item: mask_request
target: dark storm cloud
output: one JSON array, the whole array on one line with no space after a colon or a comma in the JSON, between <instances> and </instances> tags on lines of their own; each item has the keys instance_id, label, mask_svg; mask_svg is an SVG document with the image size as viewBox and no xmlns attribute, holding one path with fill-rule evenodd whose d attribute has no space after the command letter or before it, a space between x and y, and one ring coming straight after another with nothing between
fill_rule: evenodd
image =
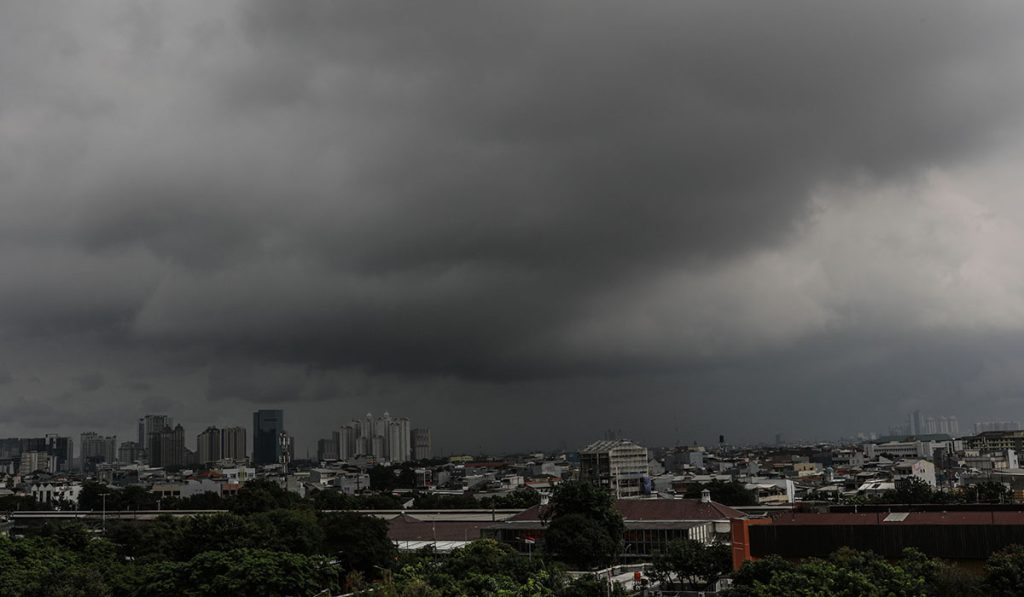
<instances>
[{"instance_id":1,"label":"dark storm cloud","mask_svg":"<svg viewBox=\"0 0 1024 597\"><path fill-rule=\"evenodd\" d=\"M407 405L440 378L458 396L476 393L510 401L529 396L618 399L592 385L606 382L668 401L675 387L729 401L760 386L716 377L764 381L774 399L792 391L795 410L844 378L833 363L854 362L890 388L920 377L884 374L887 365L857 359L879 343L895 346L890 366L917 373L948 357L919 357L917 343L943 339L979 371L999 371L999 355L980 349L993 331L1024 328L1024 292L1005 257L1018 249L1013 202L998 199L1019 181L987 175L985 163L1012 163L1022 115L1022 8L1006 4L906 3L584 3L260 2L115 4L99 9L72 2L5 7L0 24L0 261L0 335L12 347L27 338L97 357L98 364L65 363L62 380L85 367L180 406L367 398L389 391ZM818 377L798 381L807 356L833 354ZM993 190L976 181L1001 180Z\"/></svg>"},{"instance_id":2,"label":"dark storm cloud","mask_svg":"<svg viewBox=\"0 0 1024 597\"><path fill-rule=\"evenodd\" d=\"M240 200L229 192L207 197L198 189L180 200L200 207L180 217L180 204L143 191L124 202L132 212L173 214L158 223L135 226L104 216L96 238L131 235L157 253L171 252L188 267L267 250L263 257L214 275L184 273L160 289L142 312L137 329L146 336L220 344L227 352L252 351L278 359L367 367L373 370L508 378L672 364L678 355L645 355L634 363L621 353L599 358L587 348L567 348L562 337L592 300L609 290L639 286L671 267L701 267L785 240L807 214L810 192L821 185L854 180L910 180L927 168L966 158L1019 117L1018 33L1009 15L933 5L810 7L803 3L743 7L648 3L637 9L599 2L580 11L546 3L488 6L455 3L442 8L312 2L247 5L243 23L252 51L213 91L225 132L291 121L272 142L290 151L264 154L275 175ZM264 209L277 202L289 206L268 223ZM217 155L232 170L237 158ZM263 179L261 171L251 171L241 178Z\"/></svg>"}]
</instances>

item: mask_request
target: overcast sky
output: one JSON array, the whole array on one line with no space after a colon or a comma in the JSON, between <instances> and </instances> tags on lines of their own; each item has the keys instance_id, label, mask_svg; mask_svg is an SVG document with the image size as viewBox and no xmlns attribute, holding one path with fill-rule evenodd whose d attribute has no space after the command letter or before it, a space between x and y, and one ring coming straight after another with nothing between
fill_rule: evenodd
<instances>
[{"instance_id":1,"label":"overcast sky","mask_svg":"<svg viewBox=\"0 0 1024 597\"><path fill-rule=\"evenodd\" d=\"M134 421L144 413L171 413L193 438L207 424L250 426L253 408L283 408L301 452L350 418L386 410L432 428L439 453L577 447L611 429L649 445L727 438L738 443L886 431L912 411L958 416L964 430L980 419L1024 419L1024 25L1024 4L1004 2L340 2L93 2L37 0L3 5L0 21L0 436L99 431L134 440Z\"/></svg>"}]
</instances>

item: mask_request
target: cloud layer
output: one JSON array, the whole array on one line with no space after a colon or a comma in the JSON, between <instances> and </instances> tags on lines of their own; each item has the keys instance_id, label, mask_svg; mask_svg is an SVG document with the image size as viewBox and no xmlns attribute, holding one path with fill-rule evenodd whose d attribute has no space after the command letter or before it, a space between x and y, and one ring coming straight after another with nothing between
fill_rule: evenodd
<instances>
[{"instance_id":1,"label":"cloud layer","mask_svg":"<svg viewBox=\"0 0 1024 597\"><path fill-rule=\"evenodd\" d=\"M1024 417L1004 409L1012 385L998 372L1012 369L1024 317L1024 282L1013 257L1024 248L1024 210L1017 199L1023 83L1021 9L1003 4L810 5L800 2L740 7L708 3L442 4L262 2L102 5L50 1L4 9L0 25L0 248L0 352L12 355L2 400L96 414L162 404L198 425L261 404L287 404L328 431L315 409L338 411L336 423L367 408L414 411L425 424L455 400L467 420L433 425L454 432L464 423L509 416L515 428L531 421L516 405L554 402L553 412L567 414L592 403L583 432L617 426L623 399L651 410L679 410L678 434L706 438L713 403L751 413L730 433L758 440L756 419L781 408L778 429L806 435L856 432L820 415L855 398L865 406L844 419L877 430L912 407L964 415L959 400L982 400L994 417ZM497 445L583 439L553 427ZM632 433L667 442L675 430L637 426ZM12 434L31 423L10 421Z\"/></svg>"}]
</instances>

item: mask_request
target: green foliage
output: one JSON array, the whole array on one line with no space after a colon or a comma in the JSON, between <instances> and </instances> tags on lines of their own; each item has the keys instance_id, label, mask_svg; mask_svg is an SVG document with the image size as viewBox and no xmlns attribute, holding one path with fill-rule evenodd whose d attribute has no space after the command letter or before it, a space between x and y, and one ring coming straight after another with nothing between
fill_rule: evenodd
<instances>
[{"instance_id":1,"label":"green foliage","mask_svg":"<svg viewBox=\"0 0 1024 597\"><path fill-rule=\"evenodd\" d=\"M76 551L61 545L59 541L49 538L34 537L15 541L0 537L0 595L18 597L58 595L67 597L112 595L123 591L122 583L126 566L115 561L113 548L103 539L91 538L82 543L77 531L69 530L63 538L80 549Z\"/></svg>"},{"instance_id":2,"label":"green foliage","mask_svg":"<svg viewBox=\"0 0 1024 597\"><path fill-rule=\"evenodd\" d=\"M302 500L298 495L283 488L273 481L259 479L250 481L244 484L233 499L228 502L228 509L234 513L245 514L297 507Z\"/></svg>"},{"instance_id":3,"label":"green foliage","mask_svg":"<svg viewBox=\"0 0 1024 597\"><path fill-rule=\"evenodd\" d=\"M745 562L741 568L733 576L733 586L745 586L752 587L757 583L768 584L776 573L783 572L792 572L795 568L794 564L776 555L771 555L765 558Z\"/></svg>"},{"instance_id":4,"label":"green foliage","mask_svg":"<svg viewBox=\"0 0 1024 597\"><path fill-rule=\"evenodd\" d=\"M348 495L339 491L329 490L321 490L313 493L310 499L315 509L320 510L365 510L378 509L382 510L393 509L400 509L405 501L400 498L387 494Z\"/></svg>"},{"instance_id":5,"label":"green foliage","mask_svg":"<svg viewBox=\"0 0 1024 597\"><path fill-rule=\"evenodd\" d=\"M322 553L328 554L335 558L344 569L358 571L367 577L378 577L378 566L391 567L397 556L397 551L387 535L388 525L386 521L376 518L349 512L336 513L320 513L319 518L319 525L323 533L323 542Z\"/></svg>"},{"instance_id":6,"label":"green foliage","mask_svg":"<svg viewBox=\"0 0 1024 597\"><path fill-rule=\"evenodd\" d=\"M35 498L31 496L27 496L7 495L0 498L0 511L5 512L23 510L50 510L49 506L45 503L38 503Z\"/></svg>"},{"instance_id":7,"label":"green foliage","mask_svg":"<svg viewBox=\"0 0 1024 597\"><path fill-rule=\"evenodd\" d=\"M1017 545L1012 545L992 555L987 562L985 569L986 574L983 583L984 594L994 597L1011 597L1024 596L1024 547Z\"/></svg>"},{"instance_id":8,"label":"green foliage","mask_svg":"<svg viewBox=\"0 0 1024 597\"><path fill-rule=\"evenodd\" d=\"M834 553L826 560L812 559L796 564L774 557L747 563L733 576L733 587L728 594L732 597L766 596L795 597L815 596L922 597L928 596L943 597L955 595L959 597L975 597L999 593L981 592L978 578L950 564L928 557L914 549L904 550L901 560L890 562L872 553L844 548Z\"/></svg>"},{"instance_id":9,"label":"green foliage","mask_svg":"<svg viewBox=\"0 0 1024 597\"><path fill-rule=\"evenodd\" d=\"M583 482L566 482L557 486L553 492L550 506L542 514L547 526L544 535L544 548L547 553L579 569L606 566L613 562L620 551L625 527L622 516L615 510L610 492L591 484Z\"/></svg>"},{"instance_id":10,"label":"green foliage","mask_svg":"<svg viewBox=\"0 0 1024 597\"><path fill-rule=\"evenodd\" d=\"M490 539L480 539L443 557L427 552L407 560L391 577L385 579L383 594L399 596L415 595L452 597L470 595L531 596L551 596L576 595L580 593L564 593L571 585L567 576L559 569L546 564L541 558L529 558L516 552L512 548Z\"/></svg>"},{"instance_id":11,"label":"green foliage","mask_svg":"<svg viewBox=\"0 0 1024 597\"><path fill-rule=\"evenodd\" d=\"M415 498L413 504L413 509L476 509L481 508L481 504L477 500L472 494L450 495L442 494L418 494Z\"/></svg>"},{"instance_id":12,"label":"green foliage","mask_svg":"<svg viewBox=\"0 0 1024 597\"><path fill-rule=\"evenodd\" d=\"M621 539L617 540L596 520L582 514L572 513L556 517L547 526L544 536L545 552L567 564L574 570L584 570L611 565L621 548Z\"/></svg>"},{"instance_id":13,"label":"green foliage","mask_svg":"<svg viewBox=\"0 0 1024 597\"><path fill-rule=\"evenodd\" d=\"M713 501L730 506L749 506L758 504L757 497L754 492L746 489L744 484L734 481L725 482L714 478L710 483L691 485L683 496L689 499L699 499L704 488L709 490Z\"/></svg>"},{"instance_id":14,"label":"green foliage","mask_svg":"<svg viewBox=\"0 0 1024 597\"><path fill-rule=\"evenodd\" d=\"M367 471L370 479L370 488L375 491L388 492L398 489L412 489L415 485L415 475L414 470L408 462L401 465L387 466L380 465L372 467Z\"/></svg>"},{"instance_id":15,"label":"green foliage","mask_svg":"<svg viewBox=\"0 0 1024 597\"><path fill-rule=\"evenodd\" d=\"M1007 486L1001 483L989 481L985 481L965 488L963 495L963 500L968 503L1013 503L1013 493Z\"/></svg>"},{"instance_id":16,"label":"green foliage","mask_svg":"<svg viewBox=\"0 0 1024 597\"><path fill-rule=\"evenodd\" d=\"M664 580L669 578L670 573L675 575L678 579L687 581L689 587L698 590L710 590L719 579L731 570L731 553L728 546L717 544L709 546L697 541L687 539L670 543L663 552L653 560L654 575Z\"/></svg>"},{"instance_id":17,"label":"green foliage","mask_svg":"<svg viewBox=\"0 0 1024 597\"><path fill-rule=\"evenodd\" d=\"M243 548L220 552L204 552L185 562L162 562L150 565L141 570L135 582L134 595L158 597L198 597L260 595L270 597L294 595L313 595L325 590L337 592L341 586L339 569L326 558L275 551Z\"/></svg>"}]
</instances>

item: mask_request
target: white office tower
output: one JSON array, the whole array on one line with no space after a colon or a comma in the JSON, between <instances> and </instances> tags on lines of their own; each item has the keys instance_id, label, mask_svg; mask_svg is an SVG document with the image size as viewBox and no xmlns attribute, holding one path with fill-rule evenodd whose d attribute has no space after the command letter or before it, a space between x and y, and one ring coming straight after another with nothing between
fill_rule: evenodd
<instances>
[{"instance_id":1,"label":"white office tower","mask_svg":"<svg viewBox=\"0 0 1024 597\"><path fill-rule=\"evenodd\" d=\"M640 495L644 489L644 480L649 474L647 449L627 440L603 440L591 444L580 451L580 479L608 488L615 497L630 497Z\"/></svg>"}]
</instances>

